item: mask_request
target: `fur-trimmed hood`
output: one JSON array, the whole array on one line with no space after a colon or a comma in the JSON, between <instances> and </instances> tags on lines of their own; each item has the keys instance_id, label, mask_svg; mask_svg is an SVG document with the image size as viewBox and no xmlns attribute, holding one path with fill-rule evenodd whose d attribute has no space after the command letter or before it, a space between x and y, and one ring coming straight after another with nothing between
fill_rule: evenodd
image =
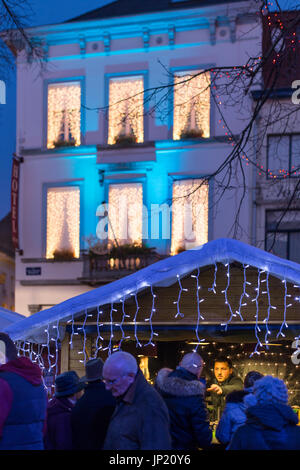
<instances>
[{"instance_id":1,"label":"fur-trimmed hood","mask_svg":"<svg viewBox=\"0 0 300 470\"><path fill-rule=\"evenodd\" d=\"M183 396L187 397L200 395L204 398L205 391L205 387L200 381L195 378L195 380L187 378L184 378L184 372L183 374L178 371L178 368L175 372L171 369L167 368L163 368L158 372L155 384L155 387L164 395ZM191 375L187 370L186 373Z\"/></svg>"}]
</instances>

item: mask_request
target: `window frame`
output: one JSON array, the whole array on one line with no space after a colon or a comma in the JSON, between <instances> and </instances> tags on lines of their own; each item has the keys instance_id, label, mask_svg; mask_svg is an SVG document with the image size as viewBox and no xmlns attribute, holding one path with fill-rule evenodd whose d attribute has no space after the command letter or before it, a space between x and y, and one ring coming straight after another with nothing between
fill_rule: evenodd
<instances>
[{"instance_id":1,"label":"window frame","mask_svg":"<svg viewBox=\"0 0 300 470\"><path fill-rule=\"evenodd\" d=\"M173 92L170 94L169 101L169 109L168 113L169 117L168 122L168 138L174 141L173 135L174 123L174 103L175 87L174 89L175 81L175 77L176 73L181 72L179 73L186 72L186 73L200 70L204 70L213 68L217 64L210 63L208 64L195 65L187 66L179 66L170 68L170 76L169 85L173 88ZM215 108L213 105L212 93L210 88L210 113L209 126L210 134L208 138L204 138L207 140L215 135L215 128L213 127L215 120Z\"/></svg>"},{"instance_id":2,"label":"window frame","mask_svg":"<svg viewBox=\"0 0 300 470\"><path fill-rule=\"evenodd\" d=\"M116 78L121 78L143 76L144 91L143 114L143 124L144 136L143 143L147 142L149 137L148 132L148 120L146 119L149 106L148 100L146 99L147 95L146 91L148 88L149 73L148 70L133 70L135 71L122 72L110 73L106 73L104 79L105 84L104 89L105 96L104 99L105 107L107 110L106 119L107 123L105 127L104 138L105 145L108 145L109 125L109 88L110 80Z\"/></svg>"},{"instance_id":3,"label":"window frame","mask_svg":"<svg viewBox=\"0 0 300 470\"><path fill-rule=\"evenodd\" d=\"M85 105L86 99L85 76L72 76L70 77L56 78L44 80L44 107L43 105L44 112L44 116L43 123L44 121L43 138L43 147L49 151L56 149L50 149L47 147L48 139L48 93L49 85L52 85L65 83L80 82L81 92L81 107L80 114L81 112L80 121L80 146L84 145L85 141L86 121ZM74 147L70 147L71 150Z\"/></svg>"},{"instance_id":4,"label":"window frame","mask_svg":"<svg viewBox=\"0 0 300 470\"><path fill-rule=\"evenodd\" d=\"M266 169L269 170L270 168L270 164L269 166L270 161L269 156L270 143L270 138L275 137L288 137L289 139L288 160L288 169L289 175L284 176L276 175L276 179L281 179L281 180L289 178L299 178L300 175L295 174L291 175L292 168L292 140L293 136L299 136L300 138L300 133L286 133L282 134L278 133L273 133L275 134L268 134L267 137L267 142L266 163ZM270 180L274 179L274 176L270 176L268 171L267 170L266 179Z\"/></svg>"},{"instance_id":5,"label":"window frame","mask_svg":"<svg viewBox=\"0 0 300 470\"><path fill-rule=\"evenodd\" d=\"M293 229L289 230L285 229L281 229L279 225L279 227L277 231L273 230L267 230L267 214L271 212L283 212L284 210L285 209L280 209L276 208L278 209L269 209L265 210L265 235L264 248L266 252L267 250L267 234L278 233L282 233L287 234L287 258L283 258L281 259L286 259L290 261L294 261L290 259L290 238L289 234L292 233L300 233L300 219L299 222L299 230L297 229ZM299 212L300 215L300 209L291 209L286 212ZM273 254L277 257L278 255Z\"/></svg>"},{"instance_id":6,"label":"window frame","mask_svg":"<svg viewBox=\"0 0 300 470\"><path fill-rule=\"evenodd\" d=\"M79 187L80 196L79 199L80 203L79 212L79 219L80 223L79 232L79 248L80 252L79 257L74 259L80 259L82 250L84 249L84 243L82 239L82 235L84 234L84 215L82 210L84 202L83 193L84 183L82 179L78 180L74 180L62 182L48 183L43 183L42 192L42 248L42 255L46 260L47 246L47 197L48 189L55 188L72 187Z\"/></svg>"}]
</instances>

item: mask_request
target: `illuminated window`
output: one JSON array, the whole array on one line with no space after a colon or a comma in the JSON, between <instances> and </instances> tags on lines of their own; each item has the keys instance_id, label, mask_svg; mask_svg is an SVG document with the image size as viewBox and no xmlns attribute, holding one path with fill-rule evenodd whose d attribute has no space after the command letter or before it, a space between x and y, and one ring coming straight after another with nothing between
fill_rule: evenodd
<instances>
[{"instance_id":1,"label":"illuminated window","mask_svg":"<svg viewBox=\"0 0 300 470\"><path fill-rule=\"evenodd\" d=\"M48 122L47 145L48 148L53 148L66 145L80 145L81 125L81 89L80 82L65 82L57 84L50 84L48 87Z\"/></svg>"},{"instance_id":2,"label":"illuminated window","mask_svg":"<svg viewBox=\"0 0 300 470\"><path fill-rule=\"evenodd\" d=\"M80 234L80 191L79 187L69 187L61 187L49 188L47 192L47 235L46 258L62 257L71 258L73 257L78 258L80 254L80 244L79 240Z\"/></svg>"},{"instance_id":3,"label":"illuminated window","mask_svg":"<svg viewBox=\"0 0 300 470\"><path fill-rule=\"evenodd\" d=\"M208 241L208 199L209 187L207 182L198 178L197 180L184 180L173 183L172 218L172 231L171 254L173 255L183 250L204 244Z\"/></svg>"},{"instance_id":4,"label":"illuminated window","mask_svg":"<svg viewBox=\"0 0 300 470\"><path fill-rule=\"evenodd\" d=\"M112 245L115 239L121 244L131 243L140 245L142 242L142 225L143 203L143 192L141 183L130 183L128 184L114 184L109 186L109 213L108 238Z\"/></svg>"},{"instance_id":5,"label":"illuminated window","mask_svg":"<svg viewBox=\"0 0 300 470\"><path fill-rule=\"evenodd\" d=\"M173 139L178 140L190 137L201 137L208 138L210 135L210 75L208 72L195 76L199 71L197 72L190 72L176 73L174 80L174 100L173 133Z\"/></svg>"},{"instance_id":6,"label":"illuminated window","mask_svg":"<svg viewBox=\"0 0 300 470\"><path fill-rule=\"evenodd\" d=\"M108 144L113 144L126 141L139 143L144 141L144 84L142 76L134 76L136 77L116 78L110 79L109 84L109 117Z\"/></svg>"}]
</instances>

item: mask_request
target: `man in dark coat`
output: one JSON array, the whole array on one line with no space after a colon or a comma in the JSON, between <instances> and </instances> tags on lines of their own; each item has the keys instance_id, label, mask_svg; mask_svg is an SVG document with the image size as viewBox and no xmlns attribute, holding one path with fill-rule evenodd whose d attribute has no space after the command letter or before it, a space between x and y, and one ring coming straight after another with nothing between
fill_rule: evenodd
<instances>
[{"instance_id":1,"label":"man in dark coat","mask_svg":"<svg viewBox=\"0 0 300 470\"><path fill-rule=\"evenodd\" d=\"M103 370L103 379L107 388L117 400L117 405L109 425L103 449L108 450L167 450L171 449L171 440L169 432L169 419L167 407L158 392L147 382L138 366L135 358L129 353L119 351L114 353L106 360Z\"/></svg>"},{"instance_id":2,"label":"man in dark coat","mask_svg":"<svg viewBox=\"0 0 300 470\"><path fill-rule=\"evenodd\" d=\"M43 382L41 369L27 357L18 357L16 348L12 340L5 333L0 333L0 445L0 450L43 450L43 431L46 417L47 395Z\"/></svg>"},{"instance_id":3,"label":"man in dark coat","mask_svg":"<svg viewBox=\"0 0 300 470\"><path fill-rule=\"evenodd\" d=\"M212 421L218 421L220 419L226 404L226 396L230 393L236 390L243 390L243 384L242 380L233 373L233 369L231 360L224 356L220 356L215 359L214 366L214 374L215 376L210 387L207 388L207 392L211 392L211 401L213 406Z\"/></svg>"},{"instance_id":4,"label":"man in dark coat","mask_svg":"<svg viewBox=\"0 0 300 470\"><path fill-rule=\"evenodd\" d=\"M196 353L188 353L183 358L174 372L169 369L161 369L157 376L156 383L156 387L162 395L168 407L171 425L172 449L195 450L199 448L205 448L210 445L212 437L212 432L209 426L208 414L204 400L205 386L199 381L203 366L202 358Z\"/></svg>"},{"instance_id":5,"label":"man in dark coat","mask_svg":"<svg viewBox=\"0 0 300 470\"><path fill-rule=\"evenodd\" d=\"M266 376L255 382L253 388L253 394L247 395L244 399L246 407L246 414L247 418L246 423L237 429L227 449L230 450L300 450L300 427L297 425L298 421L298 417L293 411L291 407L287 405L288 399L288 394L286 386L282 380L270 376Z\"/></svg>"},{"instance_id":6,"label":"man in dark coat","mask_svg":"<svg viewBox=\"0 0 300 470\"><path fill-rule=\"evenodd\" d=\"M71 421L71 413L79 394L85 385L79 382L79 377L75 371L68 371L57 376L55 382L56 388L55 393L55 397L49 402L47 412L47 432L45 438L45 449L50 450L72 450L73 447Z\"/></svg>"},{"instance_id":7,"label":"man in dark coat","mask_svg":"<svg viewBox=\"0 0 300 470\"><path fill-rule=\"evenodd\" d=\"M73 445L75 450L99 450L102 448L111 416L115 408L115 400L110 391L107 391L102 380L103 361L100 359L91 359L86 364L86 376L79 380L86 383L84 394L77 402L73 408L71 417L73 436Z\"/></svg>"}]
</instances>

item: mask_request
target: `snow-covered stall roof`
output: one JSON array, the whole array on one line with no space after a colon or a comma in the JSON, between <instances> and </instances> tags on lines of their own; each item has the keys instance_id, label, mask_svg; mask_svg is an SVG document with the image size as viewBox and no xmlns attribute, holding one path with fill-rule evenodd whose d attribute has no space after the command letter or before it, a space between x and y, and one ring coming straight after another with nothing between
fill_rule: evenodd
<instances>
[{"instance_id":1,"label":"snow-covered stall roof","mask_svg":"<svg viewBox=\"0 0 300 470\"><path fill-rule=\"evenodd\" d=\"M4 308L0 308L0 331L3 331L3 329L8 327L9 325L14 324L25 318L25 316L9 310Z\"/></svg>"},{"instance_id":2,"label":"snow-covered stall roof","mask_svg":"<svg viewBox=\"0 0 300 470\"><path fill-rule=\"evenodd\" d=\"M300 285L300 265L294 262L283 259L257 248L236 240L222 238L207 243L203 245L157 262L128 276L65 301L49 309L41 311L5 329L13 340L24 340L43 343L45 335L45 327L70 320L74 316L81 315L85 310L99 306L118 302L122 299L124 300L134 293L141 292L150 286L157 287L167 287L175 283L178 279L187 275L196 269L218 263L229 263L236 262L263 270L278 278L295 284Z\"/></svg>"}]
</instances>

